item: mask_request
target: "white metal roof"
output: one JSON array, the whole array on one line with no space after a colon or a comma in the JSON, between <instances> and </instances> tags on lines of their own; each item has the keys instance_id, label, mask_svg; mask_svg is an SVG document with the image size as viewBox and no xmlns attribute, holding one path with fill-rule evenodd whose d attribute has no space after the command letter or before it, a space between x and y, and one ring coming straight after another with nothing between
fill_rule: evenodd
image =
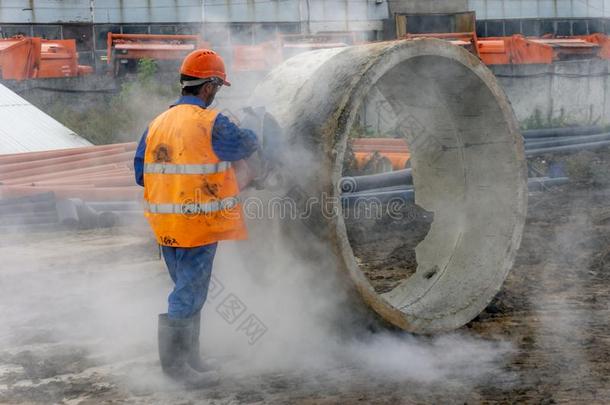
<instances>
[{"instance_id":1,"label":"white metal roof","mask_svg":"<svg viewBox=\"0 0 610 405\"><path fill-rule=\"evenodd\" d=\"M92 144L28 102L5 86L0 83L0 154L4 154L39 151L87 146Z\"/></svg>"}]
</instances>

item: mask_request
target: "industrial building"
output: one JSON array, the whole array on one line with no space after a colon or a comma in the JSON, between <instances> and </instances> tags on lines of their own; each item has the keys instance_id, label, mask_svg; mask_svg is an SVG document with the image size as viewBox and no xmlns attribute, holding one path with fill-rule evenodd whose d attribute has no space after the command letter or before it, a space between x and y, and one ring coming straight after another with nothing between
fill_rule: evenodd
<instances>
[{"instance_id":1,"label":"industrial building","mask_svg":"<svg viewBox=\"0 0 610 405\"><path fill-rule=\"evenodd\" d=\"M278 33L355 32L359 40L367 41L394 38L396 33L396 15L414 15L409 31L420 32L435 30L447 31L451 26L450 14L475 10L477 17L477 32L479 36L501 36L522 33L526 35L539 35L550 33L561 35L581 35L598 32L610 32L610 0L581 1L571 0L309 0L160 0L148 1L140 0L125 2L117 0L76 0L59 2L50 0L29 1L23 0L4 0L0 9L0 33L3 38L19 34L55 39L76 38L81 63L98 66L106 51L106 36L108 32L166 34L198 33L216 48L240 44L256 44L264 41ZM436 14L424 18L421 14Z\"/></svg>"}]
</instances>

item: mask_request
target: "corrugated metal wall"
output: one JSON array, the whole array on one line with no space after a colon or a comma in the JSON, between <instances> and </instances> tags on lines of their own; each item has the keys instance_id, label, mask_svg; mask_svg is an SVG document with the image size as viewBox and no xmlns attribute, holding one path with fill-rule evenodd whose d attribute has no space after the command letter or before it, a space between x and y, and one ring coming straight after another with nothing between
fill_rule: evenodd
<instances>
[{"instance_id":1,"label":"corrugated metal wall","mask_svg":"<svg viewBox=\"0 0 610 405\"><path fill-rule=\"evenodd\" d=\"M90 1L86 0L66 0L62 1L50 0L0 0L0 22L21 23L49 23L61 21L64 22L91 22L91 14Z\"/></svg>"},{"instance_id":2,"label":"corrugated metal wall","mask_svg":"<svg viewBox=\"0 0 610 405\"><path fill-rule=\"evenodd\" d=\"M205 0L203 6L202 21L207 22L274 22L278 21L287 22L298 22L301 20L300 13L300 4L299 0L238 0L234 1L220 0Z\"/></svg>"},{"instance_id":3,"label":"corrugated metal wall","mask_svg":"<svg viewBox=\"0 0 610 405\"><path fill-rule=\"evenodd\" d=\"M468 0L388 0L389 6L391 13L410 14L437 13L449 13L469 11L468 6Z\"/></svg>"},{"instance_id":4,"label":"corrugated metal wall","mask_svg":"<svg viewBox=\"0 0 610 405\"><path fill-rule=\"evenodd\" d=\"M202 14L202 0L91 0L86 2L91 4L93 21L95 23L125 23L134 22L145 23L168 22L201 22Z\"/></svg>"},{"instance_id":5,"label":"corrugated metal wall","mask_svg":"<svg viewBox=\"0 0 610 405\"><path fill-rule=\"evenodd\" d=\"M469 0L469 8L477 12L477 18L481 20L492 19L533 18L606 18L610 17L610 0Z\"/></svg>"},{"instance_id":6,"label":"corrugated metal wall","mask_svg":"<svg viewBox=\"0 0 610 405\"><path fill-rule=\"evenodd\" d=\"M383 0L61 0L0 0L0 23L148 23L171 22L189 23L214 22L310 22L318 23L332 22L365 22L371 20L379 21L388 17L387 3Z\"/></svg>"},{"instance_id":7,"label":"corrugated metal wall","mask_svg":"<svg viewBox=\"0 0 610 405\"><path fill-rule=\"evenodd\" d=\"M60 0L0 0L0 23L148 23L171 22L193 23L208 22L307 22L322 23L326 21L363 22L368 20L377 21L388 17L388 7L387 0ZM468 9L476 11L479 19L544 18L610 18L610 0L468 0ZM404 0L407 8L418 9L416 0ZM429 8L430 0L419 0L424 10ZM395 8L400 6L400 1L394 0Z\"/></svg>"}]
</instances>

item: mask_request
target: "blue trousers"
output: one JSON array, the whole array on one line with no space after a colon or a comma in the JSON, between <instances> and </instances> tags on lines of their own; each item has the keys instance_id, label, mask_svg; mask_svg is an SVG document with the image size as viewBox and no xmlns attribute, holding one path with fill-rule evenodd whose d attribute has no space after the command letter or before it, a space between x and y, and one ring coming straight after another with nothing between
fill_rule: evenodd
<instances>
[{"instance_id":1,"label":"blue trousers","mask_svg":"<svg viewBox=\"0 0 610 405\"><path fill-rule=\"evenodd\" d=\"M182 248L162 246L163 257L175 286L168 298L168 318L181 319L192 317L201 310L207 297L212 270L213 262L216 253L217 243L191 248Z\"/></svg>"}]
</instances>

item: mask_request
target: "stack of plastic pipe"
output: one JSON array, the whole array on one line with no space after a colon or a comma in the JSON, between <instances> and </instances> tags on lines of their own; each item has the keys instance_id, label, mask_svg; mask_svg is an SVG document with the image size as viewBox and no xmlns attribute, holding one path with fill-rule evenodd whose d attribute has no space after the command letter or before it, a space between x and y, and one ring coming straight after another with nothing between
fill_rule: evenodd
<instances>
[{"instance_id":1,"label":"stack of plastic pipe","mask_svg":"<svg viewBox=\"0 0 610 405\"><path fill-rule=\"evenodd\" d=\"M414 192L411 168L386 173L342 178L339 185L344 206L353 206L360 202L367 203L375 202L386 203L396 199L410 202L414 201ZM532 157L550 154L567 153L610 147L610 133L597 126L582 127L554 128L523 131L526 156ZM352 148L355 154L365 151L369 154L376 152L381 154L388 153L402 154L403 158L409 159L410 155L405 141L401 139L369 138L352 139ZM565 184L570 179L563 177L541 177L529 178L528 187L530 191L543 191L550 187Z\"/></svg>"}]
</instances>

